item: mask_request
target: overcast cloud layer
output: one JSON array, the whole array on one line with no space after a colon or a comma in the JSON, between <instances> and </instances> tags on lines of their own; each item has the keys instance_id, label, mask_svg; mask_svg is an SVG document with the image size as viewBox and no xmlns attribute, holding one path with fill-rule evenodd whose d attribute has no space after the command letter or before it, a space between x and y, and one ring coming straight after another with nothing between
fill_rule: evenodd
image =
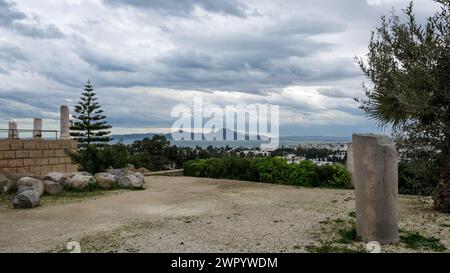
<instances>
[{"instance_id":1,"label":"overcast cloud layer","mask_svg":"<svg viewBox=\"0 0 450 273\"><path fill-rule=\"evenodd\" d=\"M410 0L245 0L24 0L18 1L0 0L0 128L7 128L7 120L16 119L20 128L31 127L31 117L44 118L44 129L57 129L59 104L75 105L86 79L92 81L115 133L162 131L171 126L170 109L178 103L190 104L194 95L202 95L205 102L221 105L243 103L268 103L280 105L281 135L330 135L349 136L352 132L377 131L358 108L352 97L361 96L361 75L352 57L365 54L371 31L379 24L380 15L389 13L393 6L399 11L407 5ZM418 18L429 16L438 7L430 0L415 0Z\"/></svg>"}]
</instances>

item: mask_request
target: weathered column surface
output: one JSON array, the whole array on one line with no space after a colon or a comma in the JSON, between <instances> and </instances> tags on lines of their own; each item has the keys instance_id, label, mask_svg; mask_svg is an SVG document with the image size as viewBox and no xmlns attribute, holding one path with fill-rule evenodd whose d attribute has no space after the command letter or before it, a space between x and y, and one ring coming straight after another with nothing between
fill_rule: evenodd
<instances>
[{"instance_id":1,"label":"weathered column surface","mask_svg":"<svg viewBox=\"0 0 450 273\"><path fill-rule=\"evenodd\" d=\"M17 129L17 122L14 121L10 121L8 124L8 138L11 139L17 139L19 136Z\"/></svg>"},{"instance_id":2,"label":"weathered column surface","mask_svg":"<svg viewBox=\"0 0 450 273\"><path fill-rule=\"evenodd\" d=\"M347 147L347 163L346 165L347 169L351 175L351 182L354 187L354 180L353 175L354 171L353 154L353 147L352 143L349 143Z\"/></svg>"},{"instance_id":3,"label":"weathered column surface","mask_svg":"<svg viewBox=\"0 0 450 273\"><path fill-rule=\"evenodd\" d=\"M60 108L60 138L63 139L69 139L70 137L70 123L69 125L70 117L69 109L67 106L63 105Z\"/></svg>"},{"instance_id":4,"label":"weathered column surface","mask_svg":"<svg viewBox=\"0 0 450 273\"><path fill-rule=\"evenodd\" d=\"M398 164L397 152L394 143L388 136L369 134L354 134L352 143L353 149L353 159L354 171L353 175L355 187L356 199L356 212L357 232L364 242L376 241L382 244L393 243L398 242L399 238L398 229Z\"/></svg>"},{"instance_id":5,"label":"weathered column surface","mask_svg":"<svg viewBox=\"0 0 450 273\"><path fill-rule=\"evenodd\" d=\"M33 138L38 139L42 137L42 119L35 118L33 121Z\"/></svg>"}]
</instances>

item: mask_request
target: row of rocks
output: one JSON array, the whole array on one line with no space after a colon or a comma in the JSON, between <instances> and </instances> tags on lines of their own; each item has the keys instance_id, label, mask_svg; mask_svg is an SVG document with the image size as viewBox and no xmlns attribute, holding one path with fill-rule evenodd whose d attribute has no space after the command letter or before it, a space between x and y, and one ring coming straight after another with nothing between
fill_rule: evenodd
<instances>
[{"instance_id":1,"label":"row of rocks","mask_svg":"<svg viewBox=\"0 0 450 273\"><path fill-rule=\"evenodd\" d=\"M25 174L0 174L0 192L10 192L16 188L16 193L12 199L13 208L31 208L39 206L40 198L44 193L54 195L61 193L64 189L81 191L89 189L90 187L98 185L102 189L111 189L117 187L131 189L138 189L143 188L144 182L144 176L142 173L129 171L125 169L110 169L105 172L93 175L87 172L78 172L69 174L65 174L57 172L51 172L43 177Z\"/></svg>"}]
</instances>

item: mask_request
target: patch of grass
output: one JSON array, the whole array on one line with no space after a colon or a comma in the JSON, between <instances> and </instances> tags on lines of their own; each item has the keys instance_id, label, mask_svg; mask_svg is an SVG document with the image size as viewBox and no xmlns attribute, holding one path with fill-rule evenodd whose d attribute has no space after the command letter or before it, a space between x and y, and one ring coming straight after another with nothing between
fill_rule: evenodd
<instances>
[{"instance_id":1,"label":"patch of grass","mask_svg":"<svg viewBox=\"0 0 450 273\"><path fill-rule=\"evenodd\" d=\"M154 223L147 221L142 222L137 222L127 225L108 231L100 231L83 236L79 241L82 253L115 253L120 251L133 252L137 252L140 250L127 244L127 239L134 238L155 227ZM65 245L62 245L48 251L52 253L67 253L71 251L66 249ZM72 239L68 240L72 242Z\"/></svg>"},{"instance_id":2,"label":"patch of grass","mask_svg":"<svg viewBox=\"0 0 450 273\"><path fill-rule=\"evenodd\" d=\"M342 237L336 241L339 243L344 243L346 244L354 242L360 241L360 239L358 235L357 237L357 232L355 227L351 227L351 228L338 229L338 234Z\"/></svg>"},{"instance_id":3,"label":"patch of grass","mask_svg":"<svg viewBox=\"0 0 450 273\"><path fill-rule=\"evenodd\" d=\"M440 244L440 239L433 237L427 237L423 236L416 232L410 232L400 236L400 242L404 243L405 244L407 248L416 249L425 249L432 250L437 252L441 252L446 250L446 248L441 242Z\"/></svg>"},{"instance_id":4,"label":"patch of grass","mask_svg":"<svg viewBox=\"0 0 450 273\"><path fill-rule=\"evenodd\" d=\"M356 212L354 211L351 212L347 215L352 218L356 218Z\"/></svg>"},{"instance_id":5,"label":"patch of grass","mask_svg":"<svg viewBox=\"0 0 450 273\"><path fill-rule=\"evenodd\" d=\"M353 249L346 247L339 246L333 245L333 242L332 242L326 241L328 242L321 242L321 245L309 245L305 247L306 250L311 253L365 253L367 252L362 249Z\"/></svg>"},{"instance_id":6,"label":"patch of grass","mask_svg":"<svg viewBox=\"0 0 450 273\"><path fill-rule=\"evenodd\" d=\"M344 220L340 218L338 218L333 221L338 224L343 223L344 223Z\"/></svg>"},{"instance_id":7,"label":"patch of grass","mask_svg":"<svg viewBox=\"0 0 450 273\"><path fill-rule=\"evenodd\" d=\"M442 224L438 226L443 227L450 228L450 224Z\"/></svg>"}]
</instances>

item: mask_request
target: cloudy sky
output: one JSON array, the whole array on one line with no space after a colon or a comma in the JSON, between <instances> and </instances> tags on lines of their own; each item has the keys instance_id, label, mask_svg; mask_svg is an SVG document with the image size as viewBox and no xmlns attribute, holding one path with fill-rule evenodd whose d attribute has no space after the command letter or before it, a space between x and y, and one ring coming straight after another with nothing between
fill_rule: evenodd
<instances>
[{"instance_id":1,"label":"cloudy sky","mask_svg":"<svg viewBox=\"0 0 450 273\"><path fill-rule=\"evenodd\" d=\"M175 121L170 116L171 107L181 103L189 104L194 96L202 96L204 102L220 105L243 103L267 103L280 105L280 135L325 135L348 136L353 132L378 131L364 115L352 99L362 95L361 84L363 80L353 58L366 53L370 33L379 23L380 15L389 13L394 5L399 12L410 0L136 0L0 0L0 128L7 128L7 120L16 119L20 128L30 128L34 117L44 118L44 129L58 129L59 104L75 105L86 80L91 79L115 133L150 132L163 132ZM438 8L431 0L415 0L417 17L424 19Z\"/></svg>"}]
</instances>

